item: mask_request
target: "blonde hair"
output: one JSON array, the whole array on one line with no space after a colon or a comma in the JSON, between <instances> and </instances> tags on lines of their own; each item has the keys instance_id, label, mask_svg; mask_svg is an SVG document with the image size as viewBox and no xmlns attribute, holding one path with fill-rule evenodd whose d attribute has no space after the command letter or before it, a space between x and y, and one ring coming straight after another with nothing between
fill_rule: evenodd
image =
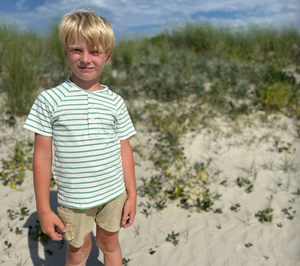
<instances>
[{"instance_id":1,"label":"blonde hair","mask_svg":"<svg viewBox=\"0 0 300 266\"><path fill-rule=\"evenodd\" d=\"M63 48L65 52L69 45L77 41L81 38L83 38L86 40L89 49L99 48L99 44L105 50L106 55L110 55L114 48L114 43L115 43L113 30L110 24L106 19L90 9L83 9L68 13L63 17L59 25L59 37Z\"/></svg>"}]
</instances>

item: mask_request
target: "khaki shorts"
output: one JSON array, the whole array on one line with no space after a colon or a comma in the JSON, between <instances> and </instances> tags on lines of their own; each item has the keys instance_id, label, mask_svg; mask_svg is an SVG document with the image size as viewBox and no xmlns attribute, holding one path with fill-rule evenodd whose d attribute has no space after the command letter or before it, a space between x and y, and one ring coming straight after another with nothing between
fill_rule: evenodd
<instances>
[{"instance_id":1,"label":"khaki shorts","mask_svg":"<svg viewBox=\"0 0 300 266\"><path fill-rule=\"evenodd\" d=\"M95 223L100 227L107 231L111 232L115 232L119 231L122 225L122 213L125 202L127 198L126 190L123 194L107 203L100 206L89 209L75 209L66 207L59 204L57 209L57 213L59 217L62 221L66 227L67 231L64 235L65 240L74 247L79 248L84 244L84 237L92 231Z\"/></svg>"}]
</instances>

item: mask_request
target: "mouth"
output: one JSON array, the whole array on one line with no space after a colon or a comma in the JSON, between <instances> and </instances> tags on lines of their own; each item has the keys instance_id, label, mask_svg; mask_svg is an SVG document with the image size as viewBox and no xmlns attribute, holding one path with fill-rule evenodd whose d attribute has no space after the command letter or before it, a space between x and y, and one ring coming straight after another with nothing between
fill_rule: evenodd
<instances>
[{"instance_id":1,"label":"mouth","mask_svg":"<svg viewBox=\"0 0 300 266\"><path fill-rule=\"evenodd\" d=\"M78 66L78 68L84 71L89 71L94 69L91 67L86 67Z\"/></svg>"}]
</instances>

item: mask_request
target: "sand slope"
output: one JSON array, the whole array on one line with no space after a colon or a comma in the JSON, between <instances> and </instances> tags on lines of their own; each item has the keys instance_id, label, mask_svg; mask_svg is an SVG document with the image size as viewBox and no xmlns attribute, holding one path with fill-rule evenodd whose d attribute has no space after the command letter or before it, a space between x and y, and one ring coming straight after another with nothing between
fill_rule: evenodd
<instances>
[{"instance_id":1,"label":"sand slope","mask_svg":"<svg viewBox=\"0 0 300 266\"><path fill-rule=\"evenodd\" d=\"M120 240L123 251L123 257L130 260L128 265L133 266L169 265L176 266L219 266L262 265L295 266L300 265L300 196L297 192L300 188L299 168L300 160L300 139L296 132L295 121L279 115L267 123L257 122L254 116L250 126L243 120L237 122L215 121L219 129L213 130L199 127L197 132L186 134L182 140L188 160L192 162L212 158L211 166L222 171L210 183L210 190L215 191L223 196L215 203L211 212L194 212L177 207L178 201L168 202L167 208L159 212L152 208L148 218L141 212L149 200L139 196L136 220L133 226L120 232ZM37 217L32 180L32 173L28 171L24 183L15 190L0 185L0 227L1 237L0 262L2 266L23 265L33 266L47 265L64 266L65 246L51 241L44 245L28 236L28 227L36 225ZM142 177L150 177L154 171L151 161L147 160L147 141L152 135L140 131L131 141L133 146L141 145L145 154L143 158L135 152L137 181L140 186ZM1 158L7 158L16 139L32 140L32 134L21 129L23 120L21 118L14 130L3 125L1 136ZM19 210L20 206L26 206L30 214L23 220L9 220L7 209ZM273 218L271 222L260 223L255 214L267 208L273 208ZM95 243L87 265L102 265L102 256ZM253 183L253 192L247 193L244 187L240 187L235 183L238 176L248 177ZM282 147L289 142L294 150L279 152L274 144L277 139ZM177 245L173 245L167 238L172 232L179 233ZM56 209L56 193L55 189L51 191L51 208ZM290 213L294 212L292 221L282 210L291 206ZM230 210L237 202L240 206L237 211ZM22 230L23 234L15 234L16 227ZM213 213L216 208L221 208L223 213ZM5 244L5 240L12 244L9 249ZM283 170L284 166L288 167L296 169ZM241 133L237 133L237 126L241 129ZM156 251L151 256L150 251ZM225 179L226 183L220 184ZM251 243L250 247L244 246Z\"/></svg>"}]
</instances>

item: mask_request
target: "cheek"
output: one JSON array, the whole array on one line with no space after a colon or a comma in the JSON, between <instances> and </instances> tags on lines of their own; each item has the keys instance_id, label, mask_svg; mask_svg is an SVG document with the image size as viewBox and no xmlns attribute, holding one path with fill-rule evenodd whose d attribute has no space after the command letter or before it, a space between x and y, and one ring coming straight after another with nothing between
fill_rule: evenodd
<instances>
[{"instance_id":1,"label":"cheek","mask_svg":"<svg viewBox=\"0 0 300 266\"><path fill-rule=\"evenodd\" d=\"M67 59L69 63L75 63L77 61L76 56L67 55Z\"/></svg>"}]
</instances>

